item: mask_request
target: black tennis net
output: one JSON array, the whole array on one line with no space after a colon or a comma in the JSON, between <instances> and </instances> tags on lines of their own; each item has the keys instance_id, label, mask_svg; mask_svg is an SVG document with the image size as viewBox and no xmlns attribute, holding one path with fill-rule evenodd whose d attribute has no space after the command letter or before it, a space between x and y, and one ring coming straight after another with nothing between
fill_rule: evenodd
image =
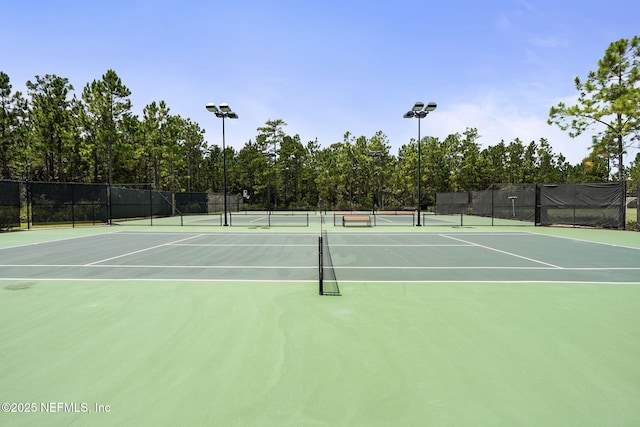
<instances>
[{"instance_id":1,"label":"black tennis net","mask_svg":"<svg viewBox=\"0 0 640 427\"><path fill-rule=\"evenodd\" d=\"M341 296L332 261L328 244L327 232L322 230L318 240L319 256L319 295L337 296Z\"/></svg>"}]
</instances>

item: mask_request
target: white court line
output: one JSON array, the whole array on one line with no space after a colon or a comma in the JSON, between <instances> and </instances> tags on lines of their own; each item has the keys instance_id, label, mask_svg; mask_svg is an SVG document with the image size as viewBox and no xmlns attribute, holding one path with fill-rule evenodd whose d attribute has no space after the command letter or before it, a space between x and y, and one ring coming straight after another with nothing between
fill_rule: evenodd
<instances>
[{"instance_id":1,"label":"white court line","mask_svg":"<svg viewBox=\"0 0 640 427\"><path fill-rule=\"evenodd\" d=\"M337 270L345 269L360 270L374 270L378 269L401 270L539 270L543 270L554 271L558 270L575 271L640 271L640 267L558 267L554 266L542 267L503 266L457 266L453 267L449 266L370 266L366 267L352 266L332 266Z\"/></svg>"},{"instance_id":2,"label":"white court line","mask_svg":"<svg viewBox=\"0 0 640 427\"><path fill-rule=\"evenodd\" d=\"M8 278L4 278L0 277L0 281L62 281L66 282L70 281L85 282L155 282L214 282L222 283L229 282L267 283L318 283L317 279L313 280L303 279L298 280L294 279L253 279L249 280L243 279L204 279L182 278L177 279L159 278L116 278L112 279L100 278L27 278L22 277Z\"/></svg>"},{"instance_id":3,"label":"white court line","mask_svg":"<svg viewBox=\"0 0 640 427\"><path fill-rule=\"evenodd\" d=\"M196 247L275 247L317 247L317 244L241 244L227 244L223 243L215 244L188 244L190 243L182 244L183 243L175 244L170 244L170 246L183 246L187 247L191 246ZM330 244L330 248L337 247L470 247L474 245L466 244L457 244L454 243L450 244Z\"/></svg>"},{"instance_id":4,"label":"white court line","mask_svg":"<svg viewBox=\"0 0 640 427\"><path fill-rule=\"evenodd\" d=\"M262 232L258 235L253 231L246 231L244 232L241 231L237 232L202 232L198 235L210 237L212 236L219 237L238 236L256 238L262 237L289 236L303 237L317 236L318 232L302 232L298 233L276 232ZM193 234L193 232L183 231L185 232L168 232L146 231L135 231L116 231L115 234L122 235L147 235L151 234L156 235L172 235L174 236L182 234Z\"/></svg>"},{"instance_id":5,"label":"white court line","mask_svg":"<svg viewBox=\"0 0 640 427\"><path fill-rule=\"evenodd\" d=\"M330 249L334 247L355 247L353 248L362 247L470 247L475 246L470 244L455 243L445 244L334 244L329 244Z\"/></svg>"},{"instance_id":6,"label":"white court line","mask_svg":"<svg viewBox=\"0 0 640 427\"><path fill-rule=\"evenodd\" d=\"M47 278L18 277L0 277L0 281L53 281L76 282L176 282L184 283L189 282L198 282L203 283L207 282L222 283L238 282L245 283L318 283L318 280L294 279L209 279L203 279L181 278L177 279L157 278ZM533 284L554 285L559 284L592 285L640 285L640 282L634 281L623 281L619 282L605 281L553 281L533 280L529 281L515 280L503 280L499 281L491 280L476 281L464 280L405 280L401 281L379 280L340 280L338 284L492 284Z\"/></svg>"},{"instance_id":7,"label":"white court line","mask_svg":"<svg viewBox=\"0 0 640 427\"><path fill-rule=\"evenodd\" d=\"M101 236L106 235L113 235L119 233L116 231L111 231L113 232L108 232L78 236L63 238L48 240L37 242L25 243L12 246L0 247L0 250L20 248L41 245L66 241L71 240L75 240L84 238ZM36 231L30 231L33 232L38 232Z\"/></svg>"},{"instance_id":8,"label":"white court line","mask_svg":"<svg viewBox=\"0 0 640 427\"><path fill-rule=\"evenodd\" d=\"M238 265L218 265L220 266L212 265L207 266L205 265L160 265L84 265L88 267L99 268L128 268L159 269L241 269L287 269L318 269L318 265L308 266L278 266L274 265L268 266Z\"/></svg>"},{"instance_id":9,"label":"white court line","mask_svg":"<svg viewBox=\"0 0 640 427\"><path fill-rule=\"evenodd\" d=\"M138 269L138 268L159 270L157 269L318 269L318 265L302 266L273 265L269 266L241 265L221 265L217 266L213 265L134 265L108 264L104 265L92 263L90 264L59 264L55 265L39 264L0 264L0 267L11 267L15 268L20 267L38 268L42 267L51 268L68 268L72 267L101 268L125 268Z\"/></svg>"},{"instance_id":10,"label":"white court line","mask_svg":"<svg viewBox=\"0 0 640 427\"><path fill-rule=\"evenodd\" d=\"M565 236L560 236L548 234L536 234L539 236L555 238L585 243L596 245L600 245L614 247L619 248L636 250L640 250L640 248L631 246L622 245L611 243L603 242L599 242L571 237Z\"/></svg>"},{"instance_id":11,"label":"white court line","mask_svg":"<svg viewBox=\"0 0 640 427\"><path fill-rule=\"evenodd\" d=\"M409 283L414 284L483 284L562 284L573 284L582 285L586 284L601 285L603 284L608 285L640 285L640 282L634 281L622 281L618 282L608 281L567 281L531 280L483 280L479 281L473 280L405 280L401 281L379 280L369 280L365 281L359 280L341 280L337 282L341 285L346 283L353 284L366 284L370 283L381 284L405 284Z\"/></svg>"},{"instance_id":12,"label":"white court line","mask_svg":"<svg viewBox=\"0 0 640 427\"><path fill-rule=\"evenodd\" d=\"M212 244L202 244L176 243L172 243L168 245L171 246L197 247L317 247L317 244L279 244L275 243L269 244L228 244L224 243Z\"/></svg>"},{"instance_id":13,"label":"white court line","mask_svg":"<svg viewBox=\"0 0 640 427\"><path fill-rule=\"evenodd\" d=\"M248 223L254 223L259 221L268 220L268 216L262 216L252 220L248 221ZM240 217L236 215L235 218L236 218ZM241 221L240 221L241 223L243 222Z\"/></svg>"},{"instance_id":14,"label":"white court line","mask_svg":"<svg viewBox=\"0 0 640 427\"><path fill-rule=\"evenodd\" d=\"M329 231L328 236L361 236L368 237L401 236L406 236L424 238L428 238L434 236L446 236L450 234L454 235L469 236L538 236L542 234L523 231L509 231L487 232L482 231L474 232L466 232L437 233L434 231L417 232L413 231L398 232L396 231L392 232L386 231L375 232L363 231L356 234L351 232L333 231ZM424 229L429 228L425 226Z\"/></svg>"},{"instance_id":15,"label":"white court line","mask_svg":"<svg viewBox=\"0 0 640 427\"><path fill-rule=\"evenodd\" d=\"M120 258L138 253L144 252L146 251L155 249L175 243L188 240L202 236L202 234L197 234L199 235L189 237L166 243L158 245L127 253L108 258L100 260L90 263L84 264L84 266L91 266L100 263L109 261L115 259Z\"/></svg>"},{"instance_id":16,"label":"white court line","mask_svg":"<svg viewBox=\"0 0 640 427\"><path fill-rule=\"evenodd\" d=\"M470 244L471 245L479 247L511 256L537 263L549 266L558 269L562 269L562 267L549 263L538 260L520 255L490 247L488 246L482 245L457 238L447 235L442 234L441 236L454 240Z\"/></svg>"},{"instance_id":17,"label":"white court line","mask_svg":"<svg viewBox=\"0 0 640 427\"><path fill-rule=\"evenodd\" d=\"M73 267L100 268L106 269L110 268L151 269L194 269L263 269L267 270L274 269L317 269L318 265L299 266L279 265L262 266L252 265L142 265L104 264L57 264L53 265L45 264L0 264L0 267L19 268L69 268ZM446 266L335 266L331 267L336 270L453 270L517 270L554 271L558 270L571 271L640 271L640 267L564 267L560 268L553 266L544 267L502 266L458 266L454 267Z\"/></svg>"}]
</instances>

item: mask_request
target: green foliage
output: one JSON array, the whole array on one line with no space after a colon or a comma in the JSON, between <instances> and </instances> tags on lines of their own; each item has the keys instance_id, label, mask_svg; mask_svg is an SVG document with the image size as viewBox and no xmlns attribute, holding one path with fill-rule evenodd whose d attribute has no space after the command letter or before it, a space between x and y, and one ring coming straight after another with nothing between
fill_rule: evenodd
<instances>
[{"instance_id":1,"label":"green foliage","mask_svg":"<svg viewBox=\"0 0 640 427\"><path fill-rule=\"evenodd\" d=\"M37 178L44 180L55 180L62 181L67 179L72 156L70 149L74 126L72 113L73 103L70 97L73 87L66 78L48 74L43 77L35 76L35 82L30 81L26 83L30 98L29 121L31 125L31 133L35 141L35 149L41 156L32 158L31 173Z\"/></svg>"},{"instance_id":2,"label":"green foliage","mask_svg":"<svg viewBox=\"0 0 640 427\"><path fill-rule=\"evenodd\" d=\"M28 163L27 151L26 147L21 146L25 140L26 126L24 125L27 115L27 103L20 92L12 93L12 87L9 76L5 72L0 72L0 178L7 179L22 177Z\"/></svg>"},{"instance_id":3,"label":"green foliage","mask_svg":"<svg viewBox=\"0 0 640 427\"><path fill-rule=\"evenodd\" d=\"M640 38L612 43L595 72L590 72L585 82L577 78L575 82L580 97L576 106L560 104L550 110L549 121L575 136L585 132L595 124L602 124L602 131L594 136L592 153L578 165L570 165L562 155L553 153L549 141L498 141L482 148L478 129L470 128L442 139L426 136L402 145L397 153L391 153L391 143L382 131L366 137L345 132L341 141L329 141L322 147L317 140L304 142L299 135L288 135L285 130L287 123L281 119L269 119L257 131L255 140L247 141L239 151L229 147L224 151L216 144L207 146L203 131L198 124L173 113L164 101L153 101L144 107L141 118L131 114L130 91L113 70L108 70L100 79L86 84L79 98L73 95L73 87L66 78L48 74L27 83L27 98L13 91L8 76L0 71L0 174L2 178L56 181L109 182L116 184L149 184L159 190L223 192L225 159L228 193L247 195L246 203L256 208L303 209L311 208L380 209L427 208L434 203L437 192L486 190L493 183L560 183L610 180L616 156L620 165L624 149L639 138L640 73L638 65ZM640 182L640 156L636 158L627 171L627 178ZM418 198L418 163L420 167L420 202Z\"/></svg>"},{"instance_id":4,"label":"green foliage","mask_svg":"<svg viewBox=\"0 0 640 427\"><path fill-rule=\"evenodd\" d=\"M603 58L598 61L598 70L588 72L586 82L576 76L574 83L579 96L576 104L571 106L561 103L550 109L548 123L557 125L563 130L568 131L571 137L575 137L597 125L601 130L594 137L594 151L598 154L609 154L618 159L619 172L618 178L621 182L624 178L623 156L626 149L632 144L640 139L640 61L640 36L635 36L632 40L622 39L610 44L606 50Z\"/></svg>"},{"instance_id":5,"label":"green foliage","mask_svg":"<svg viewBox=\"0 0 640 427\"><path fill-rule=\"evenodd\" d=\"M632 161L628 169L628 177L631 182L640 182L640 153L637 153L635 158L633 162Z\"/></svg>"}]
</instances>

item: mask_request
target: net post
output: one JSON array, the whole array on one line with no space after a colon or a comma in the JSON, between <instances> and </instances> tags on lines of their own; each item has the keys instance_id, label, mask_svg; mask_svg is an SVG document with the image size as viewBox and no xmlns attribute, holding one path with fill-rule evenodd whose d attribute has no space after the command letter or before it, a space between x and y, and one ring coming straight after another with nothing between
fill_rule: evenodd
<instances>
[{"instance_id":1,"label":"net post","mask_svg":"<svg viewBox=\"0 0 640 427\"><path fill-rule=\"evenodd\" d=\"M323 255L322 251L323 243L321 234L318 238L318 243L319 257L318 261L319 269L319 295L323 295L324 294L323 283Z\"/></svg>"}]
</instances>

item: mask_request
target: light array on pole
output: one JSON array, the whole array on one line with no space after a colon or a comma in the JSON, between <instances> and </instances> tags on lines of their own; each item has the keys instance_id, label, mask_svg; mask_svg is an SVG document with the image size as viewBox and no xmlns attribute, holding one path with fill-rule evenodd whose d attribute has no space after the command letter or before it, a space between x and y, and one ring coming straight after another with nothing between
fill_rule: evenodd
<instances>
[{"instance_id":1,"label":"light array on pole","mask_svg":"<svg viewBox=\"0 0 640 427\"><path fill-rule=\"evenodd\" d=\"M418 153L417 194L417 212L418 216L417 221L417 226L421 226L421 164L420 119L425 118L428 114L436 109L437 105L435 102L429 102L426 107L425 107L423 102L416 102L411 110L407 112L402 116L405 118L418 118L418 138L417 143Z\"/></svg>"},{"instance_id":2,"label":"light array on pole","mask_svg":"<svg viewBox=\"0 0 640 427\"><path fill-rule=\"evenodd\" d=\"M228 104L222 102L218 107L212 103L206 104L206 109L210 112L214 113L217 117L222 119L223 161L223 199L224 221L224 226L228 226L227 215L227 182L226 159L225 129L224 122L224 118L234 119L238 119L238 115L232 111Z\"/></svg>"}]
</instances>

